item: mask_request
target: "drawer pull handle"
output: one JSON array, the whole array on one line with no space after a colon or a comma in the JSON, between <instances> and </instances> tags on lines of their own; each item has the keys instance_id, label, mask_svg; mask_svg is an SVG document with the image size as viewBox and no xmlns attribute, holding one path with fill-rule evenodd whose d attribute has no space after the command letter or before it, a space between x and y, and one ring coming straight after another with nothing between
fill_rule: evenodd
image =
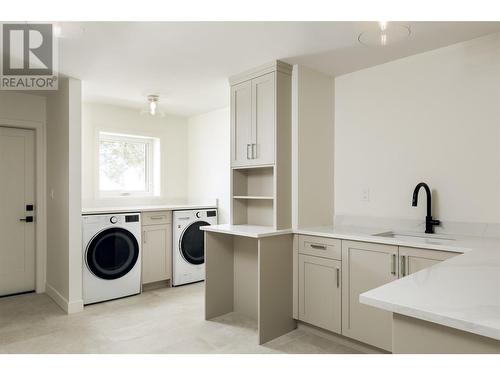
<instances>
[{"instance_id":1,"label":"drawer pull handle","mask_svg":"<svg viewBox=\"0 0 500 375\"><path fill-rule=\"evenodd\" d=\"M314 249L325 250L327 249L326 245L310 244L310 247Z\"/></svg>"},{"instance_id":2,"label":"drawer pull handle","mask_svg":"<svg viewBox=\"0 0 500 375\"><path fill-rule=\"evenodd\" d=\"M150 216L150 219L153 220L158 220L163 219L166 217L164 216Z\"/></svg>"}]
</instances>

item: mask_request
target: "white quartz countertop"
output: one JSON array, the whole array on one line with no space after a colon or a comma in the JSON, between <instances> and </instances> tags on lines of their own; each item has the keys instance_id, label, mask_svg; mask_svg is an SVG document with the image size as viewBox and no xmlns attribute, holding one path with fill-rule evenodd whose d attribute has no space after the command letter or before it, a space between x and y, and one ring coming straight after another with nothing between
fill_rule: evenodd
<instances>
[{"instance_id":1,"label":"white quartz countertop","mask_svg":"<svg viewBox=\"0 0 500 375\"><path fill-rule=\"evenodd\" d=\"M364 293L360 295L360 302L385 310L451 327L457 329L500 340L500 239L484 237L439 234L428 236L424 234L420 237L402 236L395 238L374 235L387 232L387 228L371 228L347 226L278 230L263 226L225 224L201 227L205 231L257 238L290 233L340 239L437 250L461 253L454 257L423 270ZM415 235L420 233L407 233Z\"/></svg>"},{"instance_id":2,"label":"white quartz countertop","mask_svg":"<svg viewBox=\"0 0 500 375\"><path fill-rule=\"evenodd\" d=\"M343 227L321 227L313 228L295 229L294 233L299 234L324 237L348 240L376 243L400 246L416 247L427 249L464 253L472 250L476 248L478 244L484 242L481 237L450 235L427 235L423 233L407 232L401 232L413 235L420 235L423 237L417 238L409 236L405 238L394 238L375 235L378 234L390 232L387 228L369 228L349 226ZM449 238L453 240L440 240L440 238Z\"/></svg>"},{"instance_id":3,"label":"white quartz countertop","mask_svg":"<svg viewBox=\"0 0 500 375\"><path fill-rule=\"evenodd\" d=\"M289 234L293 233L292 229L278 230L271 227L254 225L241 225L222 224L218 225L204 226L199 228L205 231L210 232L220 233L254 238L261 238L285 234Z\"/></svg>"},{"instance_id":4,"label":"white quartz countertop","mask_svg":"<svg viewBox=\"0 0 500 375\"><path fill-rule=\"evenodd\" d=\"M161 211L186 210L193 209L212 208L216 208L216 205L210 204L205 205L201 204L175 204L171 205L142 205L130 206L110 207L106 207L82 208L82 214L100 214L113 213L136 212Z\"/></svg>"},{"instance_id":5,"label":"white quartz countertop","mask_svg":"<svg viewBox=\"0 0 500 375\"><path fill-rule=\"evenodd\" d=\"M384 228L373 229L350 227L328 228L315 228L296 230L295 233L341 239L371 242L464 253L423 270L364 293L360 295L360 302L389 311L451 327L457 329L500 340L500 239L469 236L451 236L455 239L447 242L414 240L410 238L390 238L375 236L373 234L384 232Z\"/></svg>"}]
</instances>

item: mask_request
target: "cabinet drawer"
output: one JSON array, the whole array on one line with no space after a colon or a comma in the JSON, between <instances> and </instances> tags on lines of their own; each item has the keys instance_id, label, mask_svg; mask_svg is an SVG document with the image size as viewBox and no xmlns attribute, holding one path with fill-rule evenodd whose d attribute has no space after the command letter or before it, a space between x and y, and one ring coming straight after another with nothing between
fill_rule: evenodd
<instances>
[{"instance_id":1,"label":"cabinet drawer","mask_svg":"<svg viewBox=\"0 0 500 375\"><path fill-rule=\"evenodd\" d=\"M172 222L172 212L170 211L158 211L154 212L143 212L142 215L142 225L148 225L167 224L171 224Z\"/></svg>"},{"instance_id":2,"label":"cabinet drawer","mask_svg":"<svg viewBox=\"0 0 500 375\"><path fill-rule=\"evenodd\" d=\"M299 235L299 253L303 254L316 256L333 259L341 260L341 240L321 237L303 235Z\"/></svg>"}]
</instances>

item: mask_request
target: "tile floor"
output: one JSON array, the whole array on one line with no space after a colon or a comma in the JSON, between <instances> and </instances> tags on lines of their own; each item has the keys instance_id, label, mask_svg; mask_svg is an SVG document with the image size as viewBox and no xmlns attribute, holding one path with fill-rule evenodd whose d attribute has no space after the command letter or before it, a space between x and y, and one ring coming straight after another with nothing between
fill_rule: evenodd
<instances>
[{"instance_id":1,"label":"tile floor","mask_svg":"<svg viewBox=\"0 0 500 375\"><path fill-rule=\"evenodd\" d=\"M360 353L359 351L302 329L296 330L261 346L256 343L256 323L252 320L234 313L223 316L213 321L204 321L203 316L204 283L199 283L175 288L164 288L146 292L140 295L113 301L87 306L83 312L67 316L47 295L28 294L0 299L0 353L335 353L339 354Z\"/></svg>"}]
</instances>

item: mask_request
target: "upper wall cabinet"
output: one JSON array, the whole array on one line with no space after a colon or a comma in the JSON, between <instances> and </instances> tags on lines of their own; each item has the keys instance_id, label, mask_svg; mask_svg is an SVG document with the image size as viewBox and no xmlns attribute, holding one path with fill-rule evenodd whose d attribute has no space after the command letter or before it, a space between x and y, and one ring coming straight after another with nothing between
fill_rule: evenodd
<instances>
[{"instance_id":1,"label":"upper wall cabinet","mask_svg":"<svg viewBox=\"0 0 500 375\"><path fill-rule=\"evenodd\" d=\"M280 117L280 112L286 111L290 112L290 105L284 106L280 103L290 102L291 66L278 61L231 78L231 167L241 167L271 165L276 164L276 153L280 150L277 146L277 139ZM280 100L279 96L284 96L286 101ZM288 112L285 117L290 118Z\"/></svg>"}]
</instances>

